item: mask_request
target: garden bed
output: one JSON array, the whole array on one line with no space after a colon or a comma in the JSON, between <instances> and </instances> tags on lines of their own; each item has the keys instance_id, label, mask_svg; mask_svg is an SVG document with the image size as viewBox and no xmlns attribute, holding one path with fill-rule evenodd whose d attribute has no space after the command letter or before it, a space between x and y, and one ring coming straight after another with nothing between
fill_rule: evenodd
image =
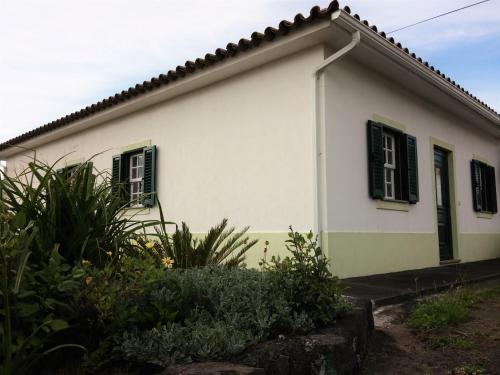
<instances>
[{"instance_id":1,"label":"garden bed","mask_svg":"<svg viewBox=\"0 0 500 375\"><path fill-rule=\"evenodd\" d=\"M354 307L350 313L337 321L334 325L326 327L308 335L292 336L288 337L282 336L277 339L258 344L232 360L232 363L225 362L217 363L212 362L173 366L164 371L160 375L189 375L202 374L213 375L220 374L251 375L258 374L281 375L326 374L349 375L357 372L366 353L368 340L373 329L373 317L370 302L359 302L358 306Z\"/></svg>"},{"instance_id":2,"label":"garden bed","mask_svg":"<svg viewBox=\"0 0 500 375\"><path fill-rule=\"evenodd\" d=\"M365 347L366 333L355 330L368 324L342 325L357 313L343 295L340 280L331 273L329 260L318 245L317 236L312 233L298 233L291 228L285 244L289 256L266 258L268 243L262 244L264 256L258 269L245 269L245 253L258 242L247 237L248 226L239 231L228 226L227 218L208 230L204 236L194 238L186 223L177 224L166 221L159 201L159 218L142 221L124 214L124 207L144 202L147 196L129 202L125 186L110 180L110 175L95 170L91 162L81 163L71 174L59 173L52 167L34 159L18 176L1 178L0 224L0 328L1 332L0 371L3 375L55 374L155 374L171 366L213 361L227 361L235 358L274 373L294 373L294 368L331 367L344 362L353 368L358 366ZM285 361L289 363L278 372L272 370ZM334 326L330 333L320 330Z\"/></svg>"}]
</instances>

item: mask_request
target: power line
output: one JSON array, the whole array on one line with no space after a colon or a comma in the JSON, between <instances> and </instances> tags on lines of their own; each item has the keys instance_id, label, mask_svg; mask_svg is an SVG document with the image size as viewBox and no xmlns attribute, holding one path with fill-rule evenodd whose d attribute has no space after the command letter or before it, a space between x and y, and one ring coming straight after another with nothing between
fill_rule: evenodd
<instances>
[{"instance_id":1,"label":"power line","mask_svg":"<svg viewBox=\"0 0 500 375\"><path fill-rule=\"evenodd\" d=\"M412 27L431 20L460 11L489 1L491 0L483 0L457 9L429 18L409 25L393 30L389 32L385 34L387 35Z\"/></svg>"}]
</instances>

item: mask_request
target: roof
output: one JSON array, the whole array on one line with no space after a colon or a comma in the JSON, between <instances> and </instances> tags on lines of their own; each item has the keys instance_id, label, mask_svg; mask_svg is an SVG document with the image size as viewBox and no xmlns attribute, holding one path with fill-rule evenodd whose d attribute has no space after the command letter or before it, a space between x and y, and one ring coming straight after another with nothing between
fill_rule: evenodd
<instances>
[{"instance_id":1,"label":"roof","mask_svg":"<svg viewBox=\"0 0 500 375\"><path fill-rule=\"evenodd\" d=\"M56 120L27 132L0 144L0 151L65 126L103 111L127 101L131 100L151 91L155 90L180 80L194 73L257 48L264 42L271 42L280 38L284 38L295 31L322 20L328 19L334 11L340 10L338 0L333 0L326 9L315 6L310 10L308 18L300 13L296 15L292 21L282 20L277 28L267 27L263 33L257 32L252 33L250 39L241 38L238 43L228 43L225 49L221 48L216 49L214 53L208 53L202 58L198 58L194 61L188 61L183 65L179 65L174 69L129 88L109 97ZM443 78L473 99L483 107L495 115L500 116L497 112L436 68L420 58L382 31L379 32L376 26L354 14L352 17L362 25L369 28L380 36L396 46L435 74ZM347 14L351 14L350 8L346 5L343 9Z\"/></svg>"}]
</instances>

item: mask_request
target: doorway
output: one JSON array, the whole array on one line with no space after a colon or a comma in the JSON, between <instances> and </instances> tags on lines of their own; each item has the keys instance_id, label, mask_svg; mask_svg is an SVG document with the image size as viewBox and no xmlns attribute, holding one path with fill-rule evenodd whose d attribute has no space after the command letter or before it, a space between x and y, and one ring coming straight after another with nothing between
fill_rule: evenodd
<instances>
[{"instance_id":1,"label":"doorway","mask_svg":"<svg viewBox=\"0 0 500 375\"><path fill-rule=\"evenodd\" d=\"M453 259L453 246L450 195L449 156L450 158L450 152L434 145L434 165L435 187L438 233L440 261L447 261Z\"/></svg>"}]
</instances>

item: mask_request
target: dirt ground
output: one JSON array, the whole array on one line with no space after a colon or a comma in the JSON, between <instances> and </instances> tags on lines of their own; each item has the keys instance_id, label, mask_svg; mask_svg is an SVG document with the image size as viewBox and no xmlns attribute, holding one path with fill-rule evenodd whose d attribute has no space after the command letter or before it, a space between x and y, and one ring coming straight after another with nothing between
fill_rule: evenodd
<instances>
[{"instance_id":1,"label":"dirt ground","mask_svg":"<svg viewBox=\"0 0 500 375\"><path fill-rule=\"evenodd\" d=\"M419 375L478 374L500 375L500 295L480 303L473 307L471 321L452 327L447 328L437 334L418 334L407 327L404 323L412 308L412 304L396 305L375 310L375 330L370 343L369 353L363 364L363 375Z\"/></svg>"}]
</instances>

